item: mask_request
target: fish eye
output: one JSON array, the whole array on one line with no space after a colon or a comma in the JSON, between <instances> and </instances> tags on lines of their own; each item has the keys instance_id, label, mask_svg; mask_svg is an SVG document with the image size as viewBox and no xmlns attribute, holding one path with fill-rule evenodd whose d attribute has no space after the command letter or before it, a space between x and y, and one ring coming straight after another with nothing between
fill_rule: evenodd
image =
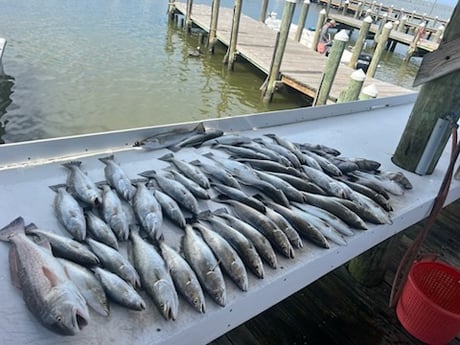
<instances>
[{"instance_id":1,"label":"fish eye","mask_svg":"<svg viewBox=\"0 0 460 345\"><path fill-rule=\"evenodd\" d=\"M56 316L56 320L57 322L61 322L62 321L62 317L63 316L60 315Z\"/></svg>"}]
</instances>

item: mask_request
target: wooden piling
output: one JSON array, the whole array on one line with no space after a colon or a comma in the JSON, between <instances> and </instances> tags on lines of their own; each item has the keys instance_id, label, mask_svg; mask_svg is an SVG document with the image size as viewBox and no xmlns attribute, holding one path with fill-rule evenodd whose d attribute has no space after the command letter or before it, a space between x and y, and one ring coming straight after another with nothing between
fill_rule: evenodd
<instances>
[{"instance_id":1,"label":"wooden piling","mask_svg":"<svg viewBox=\"0 0 460 345\"><path fill-rule=\"evenodd\" d=\"M348 10L349 5L349 1L347 0L346 0L343 7L342 11L342 15L346 15Z\"/></svg>"},{"instance_id":2,"label":"wooden piling","mask_svg":"<svg viewBox=\"0 0 460 345\"><path fill-rule=\"evenodd\" d=\"M366 76L362 69L354 71L351 75L349 83L346 89L341 92L337 101L337 103L341 103L353 101L358 99Z\"/></svg>"},{"instance_id":3,"label":"wooden piling","mask_svg":"<svg viewBox=\"0 0 460 345\"><path fill-rule=\"evenodd\" d=\"M349 66L350 67L354 69L356 65L359 57L361 53L368 34L370 27L372 23L372 18L371 16L367 16L363 21L354 47L352 51L352 55L350 59Z\"/></svg>"},{"instance_id":4,"label":"wooden piling","mask_svg":"<svg viewBox=\"0 0 460 345\"><path fill-rule=\"evenodd\" d=\"M173 20L174 19L175 5L175 0L169 0L168 3L168 18L169 20Z\"/></svg>"},{"instance_id":5,"label":"wooden piling","mask_svg":"<svg viewBox=\"0 0 460 345\"><path fill-rule=\"evenodd\" d=\"M263 102L268 103L272 100L276 85L279 76L280 68L281 64L289 34L289 30L291 25L295 9L296 0L285 0L285 4L284 7L280 26L279 37L277 41L277 45L275 46L274 55L271 68L269 72L268 80L267 84L262 93L263 97Z\"/></svg>"},{"instance_id":6,"label":"wooden piling","mask_svg":"<svg viewBox=\"0 0 460 345\"><path fill-rule=\"evenodd\" d=\"M402 18L401 16L397 29L397 31L402 32L406 31L405 30L405 28L407 20L407 16L403 16Z\"/></svg>"},{"instance_id":7,"label":"wooden piling","mask_svg":"<svg viewBox=\"0 0 460 345\"><path fill-rule=\"evenodd\" d=\"M373 99L377 97L378 95L378 91L374 83L369 85L363 88L359 96L359 100L364 100Z\"/></svg>"},{"instance_id":8,"label":"wooden piling","mask_svg":"<svg viewBox=\"0 0 460 345\"><path fill-rule=\"evenodd\" d=\"M442 25L440 25L437 30L433 39L434 42L439 43L440 43L444 33L445 27Z\"/></svg>"},{"instance_id":9,"label":"wooden piling","mask_svg":"<svg viewBox=\"0 0 460 345\"><path fill-rule=\"evenodd\" d=\"M310 0L304 0L300 15L299 16L298 24L296 33L295 38L296 41L300 42L305 25L308 14L310 4Z\"/></svg>"},{"instance_id":10,"label":"wooden piling","mask_svg":"<svg viewBox=\"0 0 460 345\"><path fill-rule=\"evenodd\" d=\"M436 79L436 74L432 73L436 66L440 66L446 63L446 56L449 60L458 59L456 48L451 51L444 51L430 66L426 66L425 74L435 77L422 85L399 143L391 160L401 168L423 175L432 173L445 147L451 132L450 126L443 132L439 130L444 120L456 124L459 118L460 100L458 93L460 86L460 69L455 69L446 74L440 74ZM446 27L442 41L438 52L442 52L441 47L460 39L460 3L457 3L449 23Z\"/></svg>"},{"instance_id":11,"label":"wooden piling","mask_svg":"<svg viewBox=\"0 0 460 345\"><path fill-rule=\"evenodd\" d=\"M259 18L259 20L263 23L264 23L266 18L267 18L267 12L269 0L262 0L262 4L260 13Z\"/></svg>"},{"instance_id":12,"label":"wooden piling","mask_svg":"<svg viewBox=\"0 0 460 345\"><path fill-rule=\"evenodd\" d=\"M216 35L218 22L218 18L220 5L220 0L213 0L212 3L211 17L210 22L210 26L207 44L208 49L212 54L214 53L214 49L217 39Z\"/></svg>"},{"instance_id":13,"label":"wooden piling","mask_svg":"<svg viewBox=\"0 0 460 345\"><path fill-rule=\"evenodd\" d=\"M317 51L317 47L320 37L322 28L325 22L326 18L326 12L323 8L319 13L315 30L315 33L312 42L312 49L315 51Z\"/></svg>"},{"instance_id":14,"label":"wooden piling","mask_svg":"<svg viewBox=\"0 0 460 345\"><path fill-rule=\"evenodd\" d=\"M232 30L231 32L230 43L226 54L224 58L224 64L226 63L228 67L228 70L233 70L235 58L236 58L236 48L239 29L239 25L241 16L242 6L242 0L235 0L233 12Z\"/></svg>"},{"instance_id":15,"label":"wooden piling","mask_svg":"<svg viewBox=\"0 0 460 345\"><path fill-rule=\"evenodd\" d=\"M357 8L354 15L354 18L357 19L361 17L361 15L363 4L362 2L359 2L357 6Z\"/></svg>"},{"instance_id":16,"label":"wooden piling","mask_svg":"<svg viewBox=\"0 0 460 345\"><path fill-rule=\"evenodd\" d=\"M426 24L425 23L421 23L413 39L405 56L404 61L408 62L415 52L417 48L417 45L424 33Z\"/></svg>"},{"instance_id":17,"label":"wooden piling","mask_svg":"<svg viewBox=\"0 0 460 345\"><path fill-rule=\"evenodd\" d=\"M341 30L340 32L335 35L332 46L325 69L323 73L322 79L313 105L325 105L329 96L330 91L338 68L340 63L341 57L349 38L345 30Z\"/></svg>"},{"instance_id":18,"label":"wooden piling","mask_svg":"<svg viewBox=\"0 0 460 345\"><path fill-rule=\"evenodd\" d=\"M186 12L185 25L185 29L186 33L191 33L192 23L191 17L193 0L187 0L186 7Z\"/></svg>"},{"instance_id":19,"label":"wooden piling","mask_svg":"<svg viewBox=\"0 0 460 345\"><path fill-rule=\"evenodd\" d=\"M382 32L383 28L387 21L387 14L385 14L383 18L380 20L377 32L375 34L374 39L374 43L375 45L378 44L380 36Z\"/></svg>"},{"instance_id":20,"label":"wooden piling","mask_svg":"<svg viewBox=\"0 0 460 345\"><path fill-rule=\"evenodd\" d=\"M331 6L332 0L327 0L326 9L326 18L330 17L329 16L329 14Z\"/></svg>"},{"instance_id":21,"label":"wooden piling","mask_svg":"<svg viewBox=\"0 0 460 345\"><path fill-rule=\"evenodd\" d=\"M387 42L389 36L393 26L391 22L387 22L384 26L381 34L376 48L372 57L372 59L366 74L367 74L368 77L374 77L378 64L379 63Z\"/></svg>"}]
</instances>

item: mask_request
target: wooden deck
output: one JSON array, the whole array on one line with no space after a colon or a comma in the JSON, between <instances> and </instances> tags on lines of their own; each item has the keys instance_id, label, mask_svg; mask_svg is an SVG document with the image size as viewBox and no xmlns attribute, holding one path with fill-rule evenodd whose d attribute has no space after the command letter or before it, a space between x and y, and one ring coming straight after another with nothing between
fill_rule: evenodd
<instances>
[{"instance_id":1,"label":"wooden deck","mask_svg":"<svg viewBox=\"0 0 460 345\"><path fill-rule=\"evenodd\" d=\"M391 284L399 261L409 244L424 224L420 222L407 229L400 238L399 244L395 250L392 261L384 281L379 286L371 288L364 287L355 282L348 273L344 265L254 318L212 342L211 345L228 345L232 344L261 345L303 344L314 345L318 344L341 345L392 345L397 344L419 345L423 344L406 332L399 322L394 311L388 307ZM436 253L441 255L443 261L460 268L460 258L457 251L460 246L460 199L443 209L422 247L422 253ZM450 345L460 345L460 340L458 336Z\"/></svg>"},{"instance_id":2,"label":"wooden deck","mask_svg":"<svg viewBox=\"0 0 460 345\"><path fill-rule=\"evenodd\" d=\"M314 99L321 80L322 74L328 58L293 40L289 39L286 48L281 67L281 81L285 84ZM237 50L240 56L247 60L263 72L268 74L274 49L276 37L276 32L269 28L264 24L243 14L241 14L240 29L237 44ZM233 10L228 8L220 8L217 32L217 39L228 46L230 38ZM374 84L378 91L378 97L394 96L413 92L414 91L372 78L366 78L364 86ZM335 103L341 91L347 87L351 74L354 70L342 64L338 70L329 98ZM211 12L211 6L194 4L191 17L193 22L204 30L209 31ZM176 10L185 15L186 8L185 4L175 2Z\"/></svg>"}]
</instances>

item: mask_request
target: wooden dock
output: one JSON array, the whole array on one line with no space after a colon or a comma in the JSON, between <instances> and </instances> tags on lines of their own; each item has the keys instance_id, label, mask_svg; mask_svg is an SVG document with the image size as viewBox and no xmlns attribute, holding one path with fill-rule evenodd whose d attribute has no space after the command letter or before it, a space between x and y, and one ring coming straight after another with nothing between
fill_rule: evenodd
<instances>
[{"instance_id":1,"label":"wooden dock","mask_svg":"<svg viewBox=\"0 0 460 345\"><path fill-rule=\"evenodd\" d=\"M322 73L326 66L327 58L304 45L289 38L287 43L280 72L282 83L314 99L322 78ZM238 54L266 74L268 74L271 63L276 40L276 32L261 22L242 14L240 24L240 30L238 36L237 48ZM229 8L220 8L216 36L219 41L228 46L230 41L233 10ZM364 87L373 83L378 91L378 97L385 97L411 93L414 91L372 78L366 78ZM349 82L353 69L342 64L338 70L329 98L332 102L336 102L341 91L346 88ZM191 13L191 18L194 24L209 33L211 13L211 6L194 4ZM185 15L186 11L186 3L175 2L176 11Z\"/></svg>"}]
</instances>

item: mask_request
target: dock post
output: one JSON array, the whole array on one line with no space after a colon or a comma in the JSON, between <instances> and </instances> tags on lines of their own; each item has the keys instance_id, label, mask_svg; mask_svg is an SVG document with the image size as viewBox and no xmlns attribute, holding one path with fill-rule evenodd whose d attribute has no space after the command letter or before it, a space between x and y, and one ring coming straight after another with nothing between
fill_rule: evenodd
<instances>
[{"instance_id":1,"label":"dock post","mask_svg":"<svg viewBox=\"0 0 460 345\"><path fill-rule=\"evenodd\" d=\"M341 92L338 98L337 103L343 103L358 100L364 81L366 76L362 69L354 71L351 75L349 83L346 89Z\"/></svg>"},{"instance_id":2,"label":"dock post","mask_svg":"<svg viewBox=\"0 0 460 345\"><path fill-rule=\"evenodd\" d=\"M212 3L212 9L208 39L207 46L209 51L213 54L214 52L214 47L217 39L216 36L217 29L218 19L220 4L220 0L213 0Z\"/></svg>"},{"instance_id":3,"label":"dock post","mask_svg":"<svg viewBox=\"0 0 460 345\"><path fill-rule=\"evenodd\" d=\"M267 12L269 0L263 0L262 3L261 9L259 17L259 21L263 23L264 23L267 16Z\"/></svg>"},{"instance_id":4,"label":"dock post","mask_svg":"<svg viewBox=\"0 0 460 345\"><path fill-rule=\"evenodd\" d=\"M344 17L347 13L349 5L349 1L347 0L344 3L342 11L342 15L344 15Z\"/></svg>"},{"instance_id":5,"label":"dock post","mask_svg":"<svg viewBox=\"0 0 460 345\"><path fill-rule=\"evenodd\" d=\"M378 42L377 46L375 50L370 64L366 74L370 77L374 77L377 67L382 55L384 50L391 31L393 26L392 22L387 22L384 26Z\"/></svg>"},{"instance_id":6,"label":"dock post","mask_svg":"<svg viewBox=\"0 0 460 345\"><path fill-rule=\"evenodd\" d=\"M187 0L186 7L186 12L185 25L185 29L186 33L190 33L191 32L192 24L191 16L193 0Z\"/></svg>"},{"instance_id":7,"label":"dock post","mask_svg":"<svg viewBox=\"0 0 460 345\"><path fill-rule=\"evenodd\" d=\"M315 30L315 33L312 42L312 49L315 51L317 51L317 47L320 37L321 31L326 19L326 13L325 9L322 9L319 13Z\"/></svg>"},{"instance_id":8,"label":"dock post","mask_svg":"<svg viewBox=\"0 0 460 345\"><path fill-rule=\"evenodd\" d=\"M423 35L425 31L425 23L422 23L417 30L417 31L414 37L404 58L405 63L406 62L409 61L415 52L417 48L418 43Z\"/></svg>"},{"instance_id":9,"label":"dock post","mask_svg":"<svg viewBox=\"0 0 460 345\"><path fill-rule=\"evenodd\" d=\"M377 98L378 94L378 91L375 85L376 84L371 84L361 89L361 91L358 99L361 100L365 100Z\"/></svg>"},{"instance_id":10,"label":"dock post","mask_svg":"<svg viewBox=\"0 0 460 345\"><path fill-rule=\"evenodd\" d=\"M398 32L404 32L405 30L405 28L407 20L407 16L402 16L400 19L397 29Z\"/></svg>"},{"instance_id":11,"label":"dock post","mask_svg":"<svg viewBox=\"0 0 460 345\"><path fill-rule=\"evenodd\" d=\"M168 19L171 20L173 19L175 10L175 0L169 0L168 3Z\"/></svg>"},{"instance_id":12,"label":"dock post","mask_svg":"<svg viewBox=\"0 0 460 345\"><path fill-rule=\"evenodd\" d=\"M459 120L460 99L457 94L460 87L460 69L454 69L448 74L437 74L431 66L426 66L425 74L438 76L425 82L421 87L405 128L392 159L393 163L404 169L423 175L432 173L450 137L451 129ZM446 28L441 45L452 43L460 38L460 3L457 3L449 23ZM446 64L444 58L448 53L447 52L431 63L438 65ZM440 130L447 124L445 131Z\"/></svg>"},{"instance_id":13,"label":"dock post","mask_svg":"<svg viewBox=\"0 0 460 345\"><path fill-rule=\"evenodd\" d=\"M329 14L331 6L332 0L327 0L326 9L326 18L330 17L329 16Z\"/></svg>"},{"instance_id":14,"label":"dock post","mask_svg":"<svg viewBox=\"0 0 460 345\"><path fill-rule=\"evenodd\" d=\"M239 25L241 16L242 4L242 0L235 0L233 12L232 31L231 29L230 43L228 49L224 58L224 64L227 64L229 70L233 70L235 58L236 58L236 50L237 40L239 29Z\"/></svg>"},{"instance_id":15,"label":"dock post","mask_svg":"<svg viewBox=\"0 0 460 345\"><path fill-rule=\"evenodd\" d=\"M363 21L354 47L353 46L352 55L350 59L349 66L350 67L354 69L356 65L363 48L365 42L372 22L372 18L371 16L367 16Z\"/></svg>"},{"instance_id":16,"label":"dock post","mask_svg":"<svg viewBox=\"0 0 460 345\"><path fill-rule=\"evenodd\" d=\"M323 72L322 79L318 89L314 103L315 106L320 105L325 105L327 101L337 70L339 66L342 54L349 39L349 37L345 30L341 30L340 32L335 35L332 46L325 68Z\"/></svg>"},{"instance_id":17,"label":"dock post","mask_svg":"<svg viewBox=\"0 0 460 345\"><path fill-rule=\"evenodd\" d=\"M300 15L299 16L298 24L296 33L295 38L296 41L300 42L305 25L308 14L310 4L310 0L304 0Z\"/></svg>"},{"instance_id":18,"label":"dock post","mask_svg":"<svg viewBox=\"0 0 460 345\"><path fill-rule=\"evenodd\" d=\"M355 19L360 18L362 10L363 4L362 2L359 2L357 6L357 8L355 12L354 17Z\"/></svg>"},{"instance_id":19,"label":"dock post","mask_svg":"<svg viewBox=\"0 0 460 345\"><path fill-rule=\"evenodd\" d=\"M436 15L432 24L432 27L435 28L437 24L438 20L439 22L439 17L437 16Z\"/></svg>"},{"instance_id":20,"label":"dock post","mask_svg":"<svg viewBox=\"0 0 460 345\"><path fill-rule=\"evenodd\" d=\"M437 30L433 39L433 42L440 43L441 39L442 39L445 28L443 25L440 25Z\"/></svg>"},{"instance_id":21,"label":"dock post","mask_svg":"<svg viewBox=\"0 0 460 345\"><path fill-rule=\"evenodd\" d=\"M388 12L388 17L391 18L393 13L394 7L394 5L390 5L389 9L388 7L388 11L387 14Z\"/></svg>"},{"instance_id":22,"label":"dock post","mask_svg":"<svg viewBox=\"0 0 460 345\"><path fill-rule=\"evenodd\" d=\"M284 53L289 34L289 30L291 25L295 9L296 0L285 0L285 3L281 20L279 35L279 38L275 47L274 54L272 61L272 65L269 72L268 81L262 92L263 102L267 103L271 102L280 71L280 69Z\"/></svg>"},{"instance_id":23,"label":"dock post","mask_svg":"<svg viewBox=\"0 0 460 345\"><path fill-rule=\"evenodd\" d=\"M387 22L387 15L386 12L379 23L379 26L377 32L375 33L374 40L374 44L378 44L380 36L382 32L384 26Z\"/></svg>"}]
</instances>

